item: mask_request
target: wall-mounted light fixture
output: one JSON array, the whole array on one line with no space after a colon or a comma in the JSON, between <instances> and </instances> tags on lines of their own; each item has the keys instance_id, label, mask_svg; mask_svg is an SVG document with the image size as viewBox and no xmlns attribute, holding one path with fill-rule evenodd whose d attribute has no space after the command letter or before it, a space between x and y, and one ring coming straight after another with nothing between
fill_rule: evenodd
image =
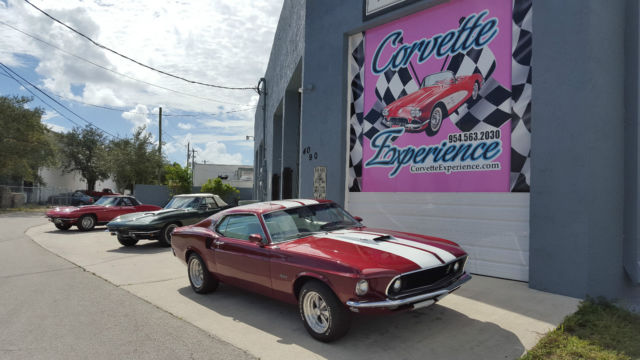
<instances>
[{"instance_id":1,"label":"wall-mounted light fixture","mask_svg":"<svg viewBox=\"0 0 640 360\"><path fill-rule=\"evenodd\" d=\"M255 137L253 136L247 135L246 138L247 142L249 140L254 140L255 142Z\"/></svg>"},{"instance_id":2,"label":"wall-mounted light fixture","mask_svg":"<svg viewBox=\"0 0 640 360\"><path fill-rule=\"evenodd\" d=\"M300 87L298 90L299 94L300 93L310 92L314 90L314 87L311 83L311 85L304 87Z\"/></svg>"}]
</instances>

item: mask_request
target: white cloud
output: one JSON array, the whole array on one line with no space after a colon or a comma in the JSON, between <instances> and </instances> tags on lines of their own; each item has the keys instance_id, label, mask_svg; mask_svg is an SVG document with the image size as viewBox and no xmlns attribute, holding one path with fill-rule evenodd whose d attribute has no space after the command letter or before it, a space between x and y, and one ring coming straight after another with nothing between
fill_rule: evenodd
<instances>
[{"instance_id":1,"label":"white cloud","mask_svg":"<svg viewBox=\"0 0 640 360\"><path fill-rule=\"evenodd\" d=\"M189 130L193 128L193 125L191 124L179 122L177 125L180 129L187 130Z\"/></svg>"},{"instance_id":2,"label":"white cloud","mask_svg":"<svg viewBox=\"0 0 640 360\"><path fill-rule=\"evenodd\" d=\"M51 130L58 133L65 133L69 131L69 129L59 125L47 122L43 120L42 123L46 126Z\"/></svg>"},{"instance_id":3,"label":"white cloud","mask_svg":"<svg viewBox=\"0 0 640 360\"><path fill-rule=\"evenodd\" d=\"M132 129L135 129L139 127L144 126L148 127L149 124L151 124L151 120L149 117L149 111L146 105L138 104L132 109L128 112L123 112L122 115L123 118L131 122L133 125Z\"/></svg>"},{"instance_id":4,"label":"white cloud","mask_svg":"<svg viewBox=\"0 0 640 360\"><path fill-rule=\"evenodd\" d=\"M196 162L201 162L206 161L207 163L222 164L242 164L242 155L238 153L234 154L229 154L226 147L223 143L215 141L211 141L206 143L204 148L198 147L200 146L195 146L196 152Z\"/></svg>"}]
</instances>

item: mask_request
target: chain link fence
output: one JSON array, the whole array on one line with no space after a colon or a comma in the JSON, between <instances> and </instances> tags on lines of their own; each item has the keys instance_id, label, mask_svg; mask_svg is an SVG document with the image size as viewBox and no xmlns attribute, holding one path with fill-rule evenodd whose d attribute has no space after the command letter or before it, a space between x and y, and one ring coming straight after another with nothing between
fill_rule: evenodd
<instances>
[{"instance_id":1,"label":"chain link fence","mask_svg":"<svg viewBox=\"0 0 640 360\"><path fill-rule=\"evenodd\" d=\"M21 207L25 205L70 205L74 202L73 189L58 187L44 187L36 186L32 187L22 186L12 186L0 185L0 208L10 208Z\"/></svg>"}]
</instances>

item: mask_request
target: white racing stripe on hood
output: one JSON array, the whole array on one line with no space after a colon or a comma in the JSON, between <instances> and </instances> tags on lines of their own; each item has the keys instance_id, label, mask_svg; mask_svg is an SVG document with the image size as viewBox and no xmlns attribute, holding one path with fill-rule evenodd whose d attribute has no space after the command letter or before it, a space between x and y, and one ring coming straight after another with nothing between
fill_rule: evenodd
<instances>
[{"instance_id":1,"label":"white racing stripe on hood","mask_svg":"<svg viewBox=\"0 0 640 360\"><path fill-rule=\"evenodd\" d=\"M396 244L386 241L376 241L373 239L386 235L382 234L365 233L353 231L334 231L323 236L331 239L350 243L375 249L393 254L404 258L413 262L422 268L426 268L441 265L441 262L431 253L407 246Z\"/></svg>"},{"instance_id":2,"label":"white racing stripe on hood","mask_svg":"<svg viewBox=\"0 0 640 360\"><path fill-rule=\"evenodd\" d=\"M434 246L429 245L409 240L397 238L394 237L394 242L399 243L423 249L434 253L437 255L446 263L454 260L455 256L447 251Z\"/></svg>"}]
</instances>

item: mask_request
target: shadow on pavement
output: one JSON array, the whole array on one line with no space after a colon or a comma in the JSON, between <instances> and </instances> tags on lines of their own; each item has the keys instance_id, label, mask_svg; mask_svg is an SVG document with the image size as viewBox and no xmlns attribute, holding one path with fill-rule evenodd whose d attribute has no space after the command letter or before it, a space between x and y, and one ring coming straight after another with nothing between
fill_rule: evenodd
<instances>
[{"instance_id":1,"label":"shadow on pavement","mask_svg":"<svg viewBox=\"0 0 640 360\"><path fill-rule=\"evenodd\" d=\"M351 329L345 337L333 343L327 344L316 341L308 335L299 317L297 307L226 285L222 284L216 292L205 295L195 294L189 286L178 290L181 295L223 316L229 317L279 338L278 342L282 344L295 344L323 357L333 359L410 359L421 358L444 359L512 359L520 357L525 349L516 335L499 327L494 323L478 321L458 312L437 304L427 308L409 312L381 315L362 315L354 314Z\"/></svg>"},{"instance_id":2,"label":"shadow on pavement","mask_svg":"<svg viewBox=\"0 0 640 360\"><path fill-rule=\"evenodd\" d=\"M162 246L158 241L147 241L145 242L140 242L134 246L130 247L122 246L118 248L107 250L107 252L129 254L155 253L171 252L171 247ZM113 237L113 241L117 242L117 238Z\"/></svg>"}]
</instances>

